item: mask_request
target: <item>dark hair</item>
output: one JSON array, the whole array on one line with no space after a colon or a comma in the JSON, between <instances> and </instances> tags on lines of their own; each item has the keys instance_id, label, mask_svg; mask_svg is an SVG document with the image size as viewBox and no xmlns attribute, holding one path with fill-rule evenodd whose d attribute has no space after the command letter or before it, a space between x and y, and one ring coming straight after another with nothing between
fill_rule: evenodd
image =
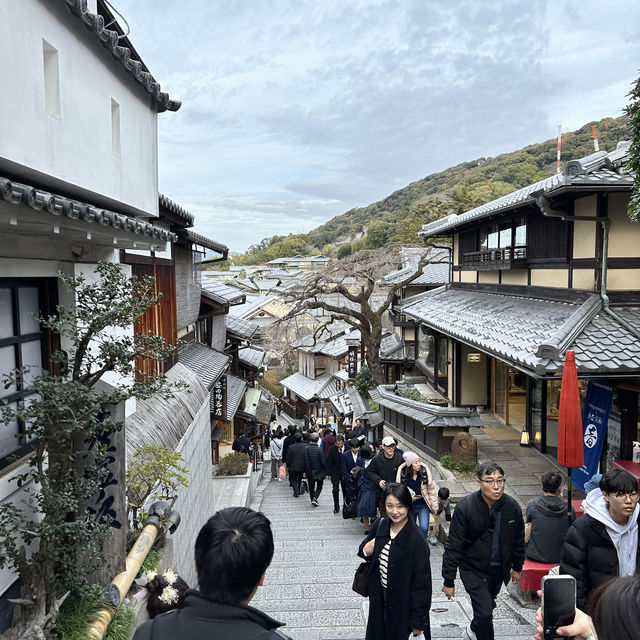
<instances>
[{"instance_id":1,"label":"dark hair","mask_svg":"<svg viewBox=\"0 0 640 640\"><path fill-rule=\"evenodd\" d=\"M367 460L372 458L373 457L373 453L370 446L368 444L364 444L360 449L359 455L364 459Z\"/></svg>"},{"instance_id":2,"label":"dark hair","mask_svg":"<svg viewBox=\"0 0 640 640\"><path fill-rule=\"evenodd\" d=\"M195 559L200 591L208 598L216 602L227 604L238 604L248 599L273 558L274 546L270 521L263 514L244 507L231 507L219 511L207 521L198 534L195 546Z\"/></svg>"},{"instance_id":3,"label":"dark hair","mask_svg":"<svg viewBox=\"0 0 640 640\"><path fill-rule=\"evenodd\" d=\"M149 581L146 587L149 593L146 607L149 618L153 618L158 615L174 609L180 609L184 607L185 603L185 594L189 587L181 577L177 576L175 580L170 584L163 574L157 574L153 579ZM166 602L161 599L164 589L169 586L176 590L176 599L172 602Z\"/></svg>"},{"instance_id":4,"label":"dark hair","mask_svg":"<svg viewBox=\"0 0 640 640\"><path fill-rule=\"evenodd\" d=\"M596 589L590 598L587 610L591 614L594 626L599 640L612 640L615 636L615 640L635 640L638 636L638 616L640 612L640 578L636 575L611 579Z\"/></svg>"},{"instance_id":5,"label":"dark hair","mask_svg":"<svg viewBox=\"0 0 640 640\"><path fill-rule=\"evenodd\" d=\"M477 478L480 479L485 475L490 475L497 471L504 476L504 471L502 467L495 463L490 462L486 462L479 465L476 471Z\"/></svg>"},{"instance_id":6,"label":"dark hair","mask_svg":"<svg viewBox=\"0 0 640 640\"><path fill-rule=\"evenodd\" d=\"M599 484L599 488L608 494L614 494L618 492L625 493L629 493L634 491L638 491L638 483L636 479L632 474L625 470L619 469L611 469L602 476Z\"/></svg>"},{"instance_id":7,"label":"dark hair","mask_svg":"<svg viewBox=\"0 0 640 640\"><path fill-rule=\"evenodd\" d=\"M383 496L383 504L385 503L388 496L394 496L400 503L411 511L413 502L412 499L411 494L407 486L401 483L393 482L386 485Z\"/></svg>"},{"instance_id":8,"label":"dark hair","mask_svg":"<svg viewBox=\"0 0 640 640\"><path fill-rule=\"evenodd\" d=\"M351 448L359 447L360 445L360 443L358 439L356 438L352 438L349 440L349 444Z\"/></svg>"},{"instance_id":9,"label":"dark hair","mask_svg":"<svg viewBox=\"0 0 640 640\"><path fill-rule=\"evenodd\" d=\"M438 491L438 498L445 500L449 498L450 494L450 490L446 487L441 487Z\"/></svg>"},{"instance_id":10,"label":"dark hair","mask_svg":"<svg viewBox=\"0 0 640 640\"><path fill-rule=\"evenodd\" d=\"M294 443L298 443L301 442L303 437L301 433L297 431L294 434Z\"/></svg>"},{"instance_id":11,"label":"dark hair","mask_svg":"<svg viewBox=\"0 0 640 640\"><path fill-rule=\"evenodd\" d=\"M542 488L543 492L552 493L556 492L562 484L563 478L558 472L550 471L543 474L542 479Z\"/></svg>"},{"instance_id":12,"label":"dark hair","mask_svg":"<svg viewBox=\"0 0 640 640\"><path fill-rule=\"evenodd\" d=\"M336 441L340 440L344 441L345 439L344 435L342 434L337 434L336 437Z\"/></svg>"}]
</instances>

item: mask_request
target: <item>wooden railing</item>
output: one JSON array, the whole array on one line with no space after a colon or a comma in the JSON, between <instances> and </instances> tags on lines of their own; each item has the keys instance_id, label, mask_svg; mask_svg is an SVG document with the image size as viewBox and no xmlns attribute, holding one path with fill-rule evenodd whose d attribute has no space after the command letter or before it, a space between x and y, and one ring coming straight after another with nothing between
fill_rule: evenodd
<instances>
[{"instance_id":1,"label":"wooden railing","mask_svg":"<svg viewBox=\"0 0 640 640\"><path fill-rule=\"evenodd\" d=\"M526 262L527 254L527 250L526 246L516 246L497 249L488 249L480 251L470 252L464 253L462 257L461 266L480 268L510 268L513 266L521 266Z\"/></svg>"}]
</instances>

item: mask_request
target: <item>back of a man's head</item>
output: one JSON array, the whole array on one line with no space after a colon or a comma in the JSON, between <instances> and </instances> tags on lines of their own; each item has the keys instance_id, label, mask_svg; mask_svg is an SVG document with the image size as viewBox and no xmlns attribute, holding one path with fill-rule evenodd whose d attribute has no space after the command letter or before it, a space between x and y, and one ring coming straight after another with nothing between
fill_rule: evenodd
<instances>
[{"instance_id":1,"label":"back of a man's head","mask_svg":"<svg viewBox=\"0 0 640 640\"><path fill-rule=\"evenodd\" d=\"M199 532L195 546L195 559L200 591L208 598L216 602L230 604L238 604L247 600L251 595L270 563L274 552L274 545L270 521L262 514L245 507L234 507L221 510L209 519Z\"/></svg>"},{"instance_id":2,"label":"back of a man's head","mask_svg":"<svg viewBox=\"0 0 640 640\"><path fill-rule=\"evenodd\" d=\"M542 489L544 493L555 493L560 487L562 483L562 476L556 472L550 471L543 474L542 479Z\"/></svg>"}]
</instances>

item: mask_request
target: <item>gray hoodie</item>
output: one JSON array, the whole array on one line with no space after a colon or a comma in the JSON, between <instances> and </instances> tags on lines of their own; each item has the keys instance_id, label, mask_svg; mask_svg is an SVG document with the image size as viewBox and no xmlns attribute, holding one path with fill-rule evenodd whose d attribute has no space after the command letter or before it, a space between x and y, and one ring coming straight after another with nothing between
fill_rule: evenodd
<instances>
[{"instance_id":1,"label":"gray hoodie","mask_svg":"<svg viewBox=\"0 0 640 640\"><path fill-rule=\"evenodd\" d=\"M586 513L603 524L617 552L619 564L619 576L629 576L634 575L636 568L636 554L638 542L638 515L640 507L637 503L633 513L625 525L621 525L615 522L611 517L605 500L600 489L595 489L589 492L584 502L584 508Z\"/></svg>"}]
</instances>

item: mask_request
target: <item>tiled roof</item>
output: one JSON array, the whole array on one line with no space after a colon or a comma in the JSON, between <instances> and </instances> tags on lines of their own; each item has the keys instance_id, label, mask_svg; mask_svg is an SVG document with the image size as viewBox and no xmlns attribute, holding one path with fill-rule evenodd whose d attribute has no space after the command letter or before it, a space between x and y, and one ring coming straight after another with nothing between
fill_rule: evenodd
<instances>
[{"instance_id":1,"label":"tiled roof","mask_svg":"<svg viewBox=\"0 0 640 640\"><path fill-rule=\"evenodd\" d=\"M60 217L75 221L81 224L87 223L86 232L90 233L94 226L109 227L131 235L131 240L151 244L155 241L170 242L177 240L176 234L136 218L127 216L59 195L0 177L0 198L11 204L27 206L33 210L48 213L55 218Z\"/></svg>"},{"instance_id":2,"label":"tiled roof","mask_svg":"<svg viewBox=\"0 0 640 640\"><path fill-rule=\"evenodd\" d=\"M308 336L299 347L300 350L310 353L325 355L332 358L338 358L348 353L349 343L353 341L360 342L360 331L354 329L347 333L325 340L318 340L314 345L312 336Z\"/></svg>"},{"instance_id":3,"label":"tiled roof","mask_svg":"<svg viewBox=\"0 0 640 640\"><path fill-rule=\"evenodd\" d=\"M178 358L179 362L197 374L202 380L209 390L213 386L226 370L229 364L230 357L200 343L194 342L179 350Z\"/></svg>"},{"instance_id":4,"label":"tiled roof","mask_svg":"<svg viewBox=\"0 0 640 640\"><path fill-rule=\"evenodd\" d=\"M379 411L371 411L366 400L362 396L355 387L349 387L347 390L348 395L352 405L353 419L365 419L369 421L370 426L374 427L383 423L384 421Z\"/></svg>"},{"instance_id":5,"label":"tiled roof","mask_svg":"<svg viewBox=\"0 0 640 640\"><path fill-rule=\"evenodd\" d=\"M252 346L248 346L238 350L238 358L241 364L253 369L259 370L263 364L265 356L265 351L258 347Z\"/></svg>"},{"instance_id":6,"label":"tiled roof","mask_svg":"<svg viewBox=\"0 0 640 640\"><path fill-rule=\"evenodd\" d=\"M244 395L247 386L247 382L237 377L230 374L226 374L227 382L227 395L226 418L229 422L235 415Z\"/></svg>"},{"instance_id":7,"label":"tiled roof","mask_svg":"<svg viewBox=\"0 0 640 640\"><path fill-rule=\"evenodd\" d=\"M298 372L280 381L283 386L305 400L308 401L315 397L324 398L328 398L338 392L339 388L339 381L329 373L325 373L314 379L309 378Z\"/></svg>"},{"instance_id":8,"label":"tiled roof","mask_svg":"<svg viewBox=\"0 0 640 640\"><path fill-rule=\"evenodd\" d=\"M182 238L192 243L214 251L223 255L226 256L228 252L228 248L227 246L187 229L178 231L178 235Z\"/></svg>"},{"instance_id":9,"label":"tiled roof","mask_svg":"<svg viewBox=\"0 0 640 640\"><path fill-rule=\"evenodd\" d=\"M391 360L396 361L403 361L407 359L407 355L404 342L395 332L390 332L382 338L379 351L379 359L387 361Z\"/></svg>"},{"instance_id":10,"label":"tiled roof","mask_svg":"<svg viewBox=\"0 0 640 640\"><path fill-rule=\"evenodd\" d=\"M273 410L273 402L271 398L263 389L258 403L258 405L256 412L256 421L261 424L266 425L270 422L271 417Z\"/></svg>"},{"instance_id":11,"label":"tiled roof","mask_svg":"<svg viewBox=\"0 0 640 640\"><path fill-rule=\"evenodd\" d=\"M91 32L102 45L133 79L151 95L156 104L157 111L162 112L166 110L177 111L183 103L171 99L168 93L161 91L161 86L147 70L143 62L132 57L133 52L131 48L120 45L120 34L117 30L106 28L104 18L100 15L94 14L88 11L85 0L58 0L74 15L80 20L87 30Z\"/></svg>"},{"instance_id":12,"label":"tiled roof","mask_svg":"<svg viewBox=\"0 0 640 640\"><path fill-rule=\"evenodd\" d=\"M422 274L417 278L411 282L410 286L424 285L439 285L448 283L450 275L449 266L449 252L445 250L441 250L430 248L415 248L403 247L400 252L400 256L402 265L401 268L382 277L380 281L382 285L392 285L400 282L415 272L422 255L429 251L430 254L429 261L422 269Z\"/></svg>"},{"instance_id":13,"label":"tiled roof","mask_svg":"<svg viewBox=\"0 0 640 640\"><path fill-rule=\"evenodd\" d=\"M182 220L183 220L186 226L193 226L194 222L194 216L192 214L163 194L159 194L159 204L166 209Z\"/></svg>"},{"instance_id":14,"label":"tiled roof","mask_svg":"<svg viewBox=\"0 0 640 640\"><path fill-rule=\"evenodd\" d=\"M227 332L241 339L250 339L255 334L259 327L256 323L226 314L225 319L226 328Z\"/></svg>"},{"instance_id":15,"label":"tiled roof","mask_svg":"<svg viewBox=\"0 0 640 640\"><path fill-rule=\"evenodd\" d=\"M203 272L201 285L203 295L221 304L242 304L245 299L245 293L234 287L229 286L220 281L209 278Z\"/></svg>"},{"instance_id":16,"label":"tiled roof","mask_svg":"<svg viewBox=\"0 0 640 640\"><path fill-rule=\"evenodd\" d=\"M563 173L554 175L458 215L454 214L423 226L420 236L425 238L448 234L452 230L461 226L468 222L487 217L493 214L535 202L536 197L542 193L549 195L560 188L598 186L631 190L633 183L633 174L624 171L623 167L628 159L628 142L621 142L616 150L610 153L600 151L581 159L567 162Z\"/></svg>"},{"instance_id":17,"label":"tiled roof","mask_svg":"<svg viewBox=\"0 0 640 640\"><path fill-rule=\"evenodd\" d=\"M468 408L460 407L443 407L413 400L395 394L391 385L382 385L370 391L371 398L380 405L391 410L416 420L425 426L436 427L479 427L483 426L479 415Z\"/></svg>"},{"instance_id":18,"label":"tiled roof","mask_svg":"<svg viewBox=\"0 0 640 640\"><path fill-rule=\"evenodd\" d=\"M593 295L580 304L456 289L441 288L410 299L402 307L402 313L414 318L423 324L519 367L539 375L552 375L562 371L564 352L568 349L575 350L578 373L614 374L618 372L640 373L640 341L602 310L599 298ZM640 320L640 307L617 307L613 310L633 325Z\"/></svg>"}]
</instances>

